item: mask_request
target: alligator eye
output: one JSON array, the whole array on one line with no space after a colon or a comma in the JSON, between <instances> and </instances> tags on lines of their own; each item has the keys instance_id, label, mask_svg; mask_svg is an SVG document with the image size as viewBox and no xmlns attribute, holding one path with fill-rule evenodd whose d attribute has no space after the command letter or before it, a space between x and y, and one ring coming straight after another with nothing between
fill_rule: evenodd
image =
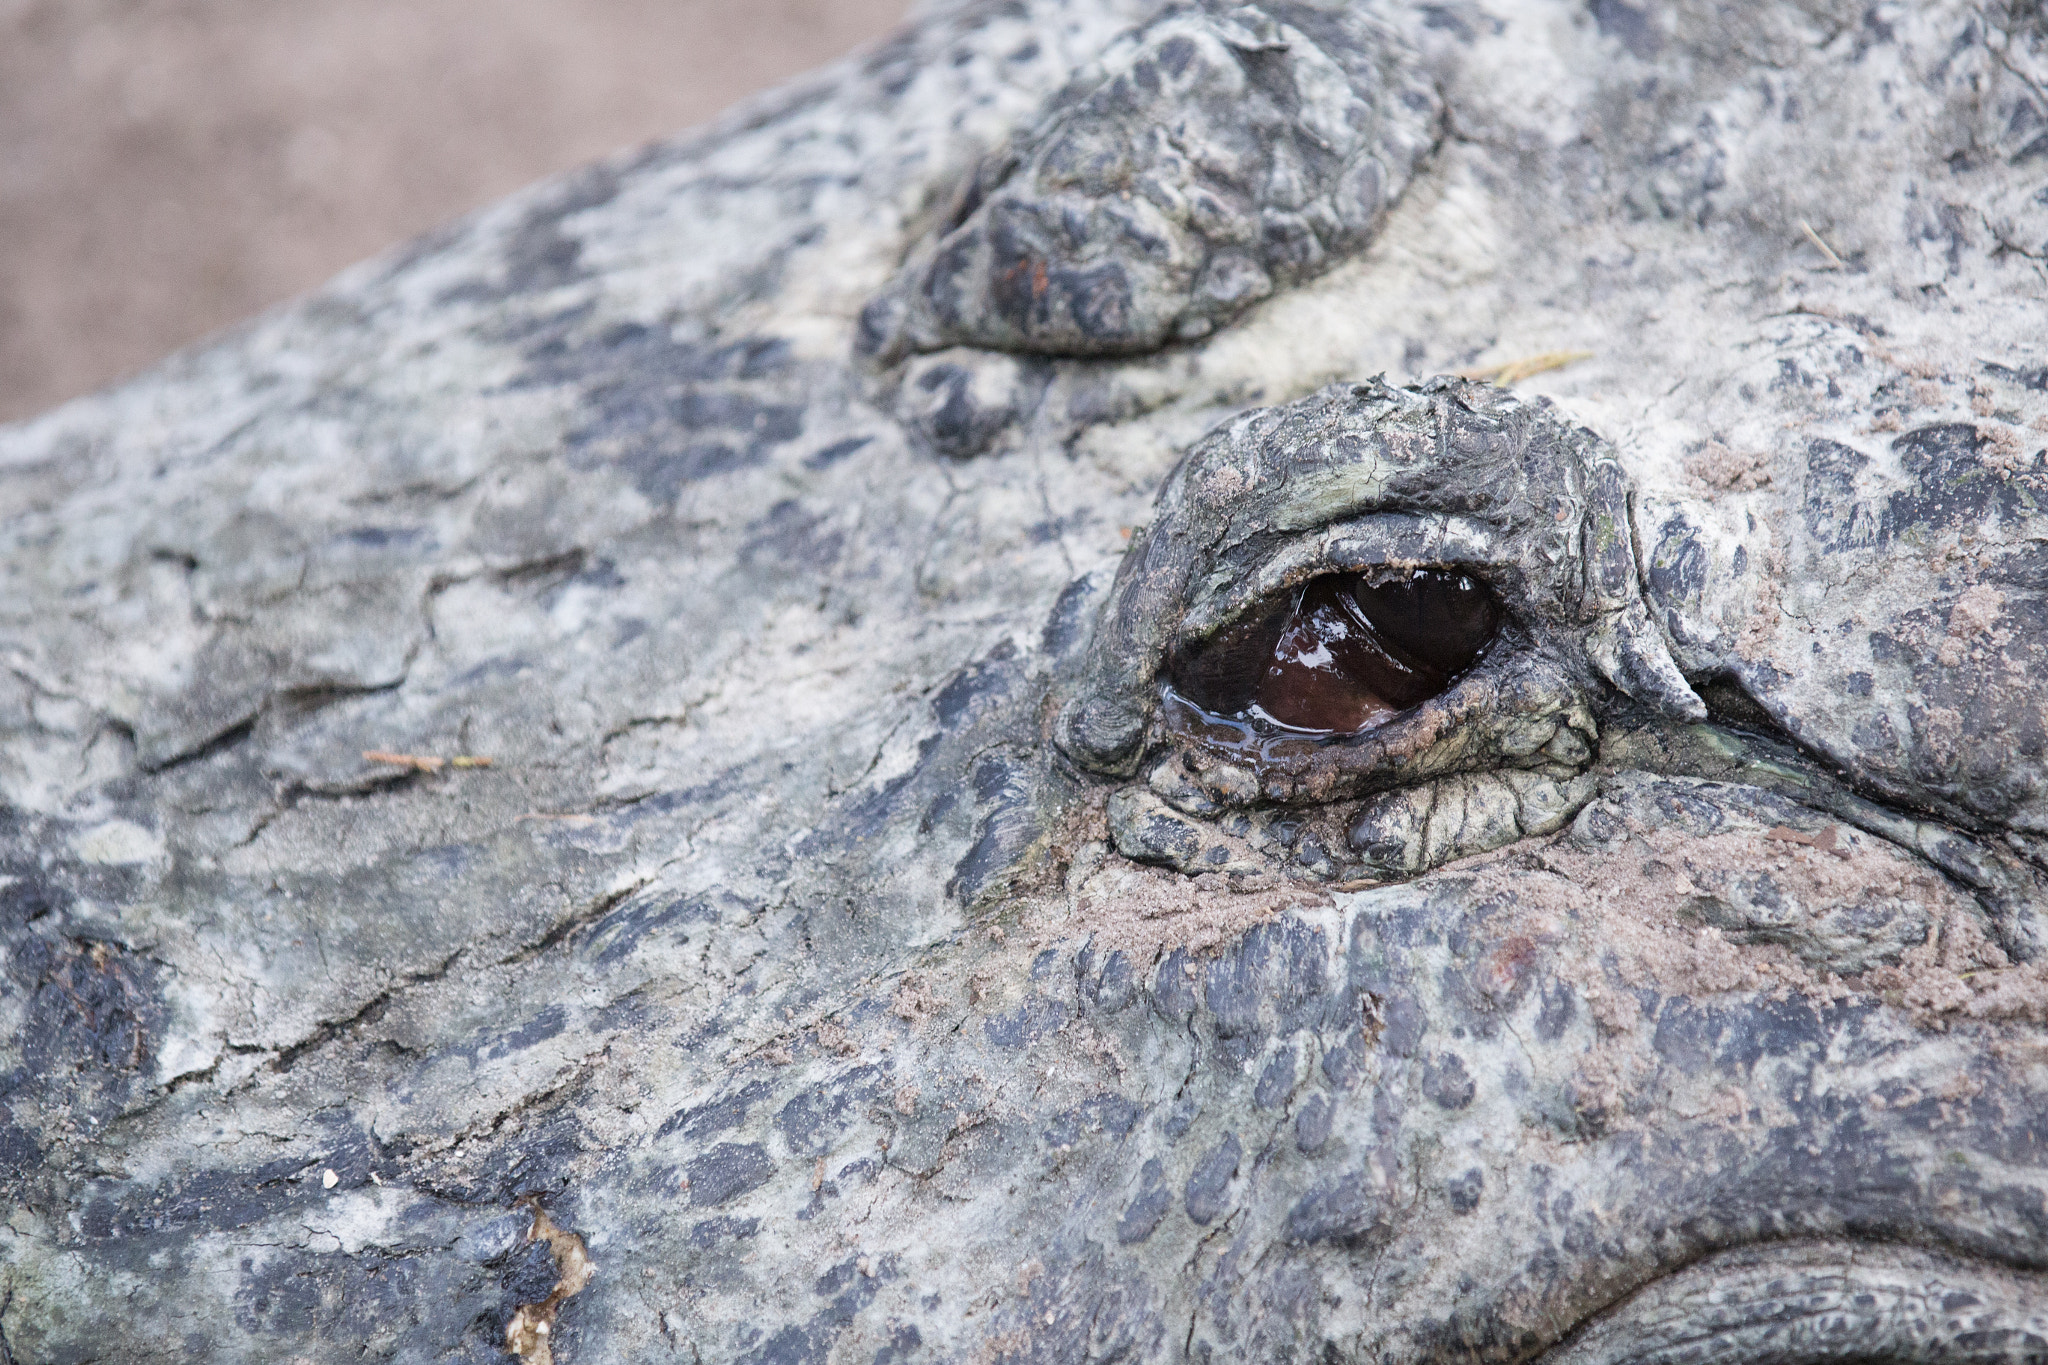
<instances>
[{"instance_id":1,"label":"alligator eye","mask_svg":"<svg viewBox=\"0 0 2048 1365\"><path fill-rule=\"evenodd\" d=\"M1215 716L1295 731L1346 733L1364 730L1443 692L1474 663L1496 631L1502 615L1497 599L1481 581L1455 570L1423 570L1410 573L1330 574L1313 580L1276 601L1262 606L1175 659L1170 670L1173 688L1191 703Z\"/></svg>"}]
</instances>

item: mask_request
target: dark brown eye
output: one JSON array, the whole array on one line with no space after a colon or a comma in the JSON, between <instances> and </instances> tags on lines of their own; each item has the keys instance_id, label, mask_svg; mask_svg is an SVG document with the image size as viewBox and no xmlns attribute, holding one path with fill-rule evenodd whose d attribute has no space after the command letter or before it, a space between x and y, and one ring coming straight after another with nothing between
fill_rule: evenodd
<instances>
[{"instance_id":1,"label":"dark brown eye","mask_svg":"<svg viewBox=\"0 0 2048 1365\"><path fill-rule=\"evenodd\" d=\"M1211 715L1311 732L1348 733L1367 729L1446 690L1475 661L1500 625L1498 600L1480 580L1454 570L1424 570L1406 574L1332 574L1314 580L1275 603L1260 609L1175 660L1171 671L1174 690Z\"/></svg>"}]
</instances>

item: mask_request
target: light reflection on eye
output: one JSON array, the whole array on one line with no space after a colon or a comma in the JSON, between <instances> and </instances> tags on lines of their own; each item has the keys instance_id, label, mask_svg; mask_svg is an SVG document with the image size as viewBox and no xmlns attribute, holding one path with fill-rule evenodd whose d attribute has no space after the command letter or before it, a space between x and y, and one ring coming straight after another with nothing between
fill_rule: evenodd
<instances>
[{"instance_id":1,"label":"light reflection on eye","mask_svg":"<svg viewBox=\"0 0 2048 1365\"><path fill-rule=\"evenodd\" d=\"M1212 718L1243 723L1261 731L1343 735L1369 729L1444 691L1473 665L1497 631L1502 615L1498 600L1483 582L1457 569L1326 574L1246 614L1244 618L1172 659L1168 673L1173 691Z\"/></svg>"}]
</instances>

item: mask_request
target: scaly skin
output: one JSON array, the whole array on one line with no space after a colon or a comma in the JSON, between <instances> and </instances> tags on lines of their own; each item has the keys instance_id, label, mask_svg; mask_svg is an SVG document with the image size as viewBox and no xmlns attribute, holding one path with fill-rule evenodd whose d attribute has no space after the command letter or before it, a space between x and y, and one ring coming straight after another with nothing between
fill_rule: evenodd
<instances>
[{"instance_id":1,"label":"scaly skin","mask_svg":"<svg viewBox=\"0 0 2048 1365\"><path fill-rule=\"evenodd\" d=\"M2047 41L2032 9L1960 4L1398 4L1319 18L1317 6L977 1L937 6L891 42L695 135L529 191L118 388L0 433L6 596L0 700L0 1361L496 1360L664 1360L775 1362L2042 1359L2048 1273L2043 606ZM1156 722L1161 659L1300 575L1435 556L1489 576L1507 619L1481 667L1383 732L1294 755L1218 757ZM1103 342L1066 303L1021 313L997 211L1076 234L1045 267L1123 270L1130 326ZM1233 199L1159 239L1100 235L1149 173ZM1176 105L1113 90L1196 29L1208 73ZM1274 110L1307 99L1356 112L1322 165ZM1200 293L1223 249L1256 254L1269 291ZM1508 392L1440 376L1585 350ZM1062 177L1073 149L1131 153L1118 177ZM1339 201L1366 157L1382 170L1376 199Z\"/></svg>"}]
</instances>

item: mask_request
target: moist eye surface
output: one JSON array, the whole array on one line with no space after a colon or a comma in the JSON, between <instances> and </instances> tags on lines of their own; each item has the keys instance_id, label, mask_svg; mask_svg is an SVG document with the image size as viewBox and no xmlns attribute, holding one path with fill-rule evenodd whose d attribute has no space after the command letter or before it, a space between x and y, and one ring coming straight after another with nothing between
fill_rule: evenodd
<instances>
[{"instance_id":1,"label":"moist eye surface","mask_svg":"<svg viewBox=\"0 0 2048 1365\"><path fill-rule=\"evenodd\" d=\"M1267 728L1330 734L1361 732L1444 691L1473 665L1498 628L1502 611L1490 588L1473 576L1453 569L1403 572L1325 574L1256 608L1225 629L1174 657L1170 667L1171 686L1185 699L1211 715Z\"/></svg>"}]
</instances>

